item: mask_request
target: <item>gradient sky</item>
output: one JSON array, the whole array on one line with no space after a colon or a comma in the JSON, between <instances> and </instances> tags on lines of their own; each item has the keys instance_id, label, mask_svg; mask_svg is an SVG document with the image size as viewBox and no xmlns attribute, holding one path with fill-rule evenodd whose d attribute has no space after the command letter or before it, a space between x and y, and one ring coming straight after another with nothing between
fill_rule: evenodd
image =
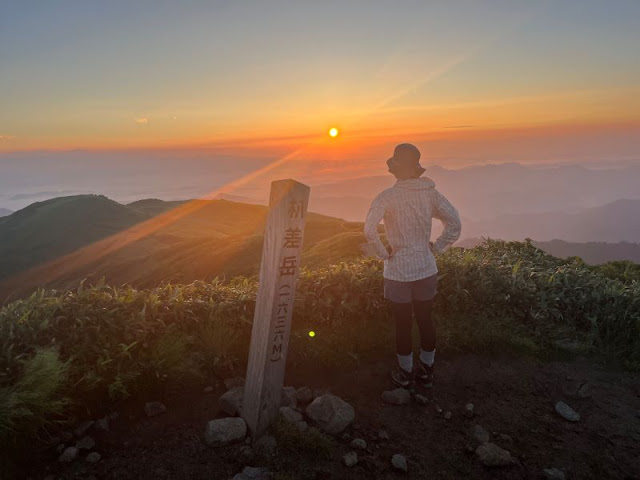
<instances>
[{"instance_id":1,"label":"gradient sky","mask_svg":"<svg viewBox=\"0 0 640 480\"><path fill-rule=\"evenodd\" d=\"M437 163L501 160L528 161L577 160L584 153L597 153L597 159L638 159L640 115L640 2L636 0L478 1L172 1L79 1L33 2L0 1L0 160L15 161L15 152L75 150L120 152L133 149L207 149L241 157L280 156L302 151L325 173L333 170L330 159L372 158L399 141L414 141ZM349 165L354 174L367 173L366 160ZM342 129L339 138L331 141L325 133L331 125Z\"/></svg>"}]
</instances>

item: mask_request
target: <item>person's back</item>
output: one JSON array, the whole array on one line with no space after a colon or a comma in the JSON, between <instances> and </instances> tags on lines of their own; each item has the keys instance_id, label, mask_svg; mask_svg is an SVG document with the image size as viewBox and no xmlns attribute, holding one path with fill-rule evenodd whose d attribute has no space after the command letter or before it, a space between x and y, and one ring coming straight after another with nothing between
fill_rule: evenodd
<instances>
[{"instance_id":1,"label":"person's back","mask_svg":"<svg viewBox=\"0 0 640 480\"><path fill-rule=\"evenodd\" d=\"M434 181L419 177L426 171L419 163L420 153L414 145L402 144L396 147L393 157L387 160L388 170L398 178L396 184L380 193L373 200L365 221L364 232L376 255L384 260L384 297L390 301L396 325L396 341L398 365L392 372L392 379L396 385L414 390L414 376L424 387L431 387L433 379L433 367L435 351L435 324L431 315L433 300L437 292L437 267L434 254L440 253L460 237L461 225L458 212L444 196L436 190ZM421 351L417 368L413 369L413 356L411 343L412 311L415 315L420 330ZM433 217L444 223L444 232L434 243L430 242ZM385 248L378 235L377 227L383 219L390 251Z\"/></svg>"},{"instance_id":2,"label":"person's back","mask_svg":"<svg viewBox=\"0 0 640 480\"><path fill-rule=\"evenodd\" d=\"M392 254L385 264L384 278L400 281L412 281L427 277L437 273L437 267L433 253L439 253L460 236L460 224L457 211L435 187L435 183L430 178L416 177L418 178L399 179L394 186L383 191L373 200L365 225L365 233L370 242L377 244L376 250L384 259L386 251L377 234L377 224L383 219L388 242L392 249ZM432 218L441 219L445 224L445 230L431 248L430 241L432 226Z\"/></svg>"}]
</instances>

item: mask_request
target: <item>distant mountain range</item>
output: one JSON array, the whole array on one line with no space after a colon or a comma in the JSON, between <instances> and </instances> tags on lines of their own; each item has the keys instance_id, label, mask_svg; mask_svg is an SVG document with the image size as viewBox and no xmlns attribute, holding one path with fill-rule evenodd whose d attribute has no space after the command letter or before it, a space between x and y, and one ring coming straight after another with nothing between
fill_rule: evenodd
<instances>
[{"instance_id":1,"label":"distant mountain range","mask_svg":"<svg viewBox=\"0 0 640 480\"><path fill-rule=\"evenodd\" d=\"M451 170L437 166L430 166L425 162L426 171L424 175L435 181L437 187L458 209L463 217L474 222L490 221L503 216L553 212L562 213L576 213L585 209L598 207L623 199L640 200L640 163L620 168L600 169L588 168L576 165L536 167L510 163L469 167L457 170ZM312 185L310 206L314 211L355 221L363 221L371 201L379 192L395 184L395 177L387 175L356 178L328 184Z\"/></svg>"},{"instance_id":2,"label":"distant mountain range","mask_svg":"<svg viewBox=\"0 0 640 480\"><path fill-rule=\"evenodd\" d=\"M13 211L4 208L0 208L0 217L3 217L9 215L13 213Z\"/></svg>"}]
</instances>

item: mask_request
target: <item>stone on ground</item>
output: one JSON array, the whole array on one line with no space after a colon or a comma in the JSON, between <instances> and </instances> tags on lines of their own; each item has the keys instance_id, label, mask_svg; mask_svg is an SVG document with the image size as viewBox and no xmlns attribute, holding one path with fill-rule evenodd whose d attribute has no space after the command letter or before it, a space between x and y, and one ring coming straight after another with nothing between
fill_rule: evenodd
<instances>
[{"instance_id":1,"label":"stone on ground","mask_svg":"<svg viewBox=\"0 0 640 480\"><path fill-rule=\"evenodd\" d=\"M343 462L346 467L351 467L356 465L358 461L357 453L355 451L351 451L349 452L343 456Z\"/></svg>"},{"instance_id":2,"label":"stone on ground","mask_svg":"<svg viewBox=\"0 0 640 480\"><path fill-rule=\"evenodd\" d=\"M555 408L556 412L565 419L572 422L576 422L580 420L580 415L576 412L569 406L565 403L560 401L556 403Z\"/></svg>"},{"instance_id":3,"label":"stone on ground","mask_svg":"<svg viewBox=\"0 0 640 480\"><path fill-rule=\"evenodd\" d=\"M68 463L73 461L78 457L79 451L76 447L67 447L63 452L58 459L60 461L58 462Z\"/></svg>"},{"instance_id":4,"label":"stone on ground","mask_svg":"<svg viewBox=\"0 0 640 480\"><path fill-rule=\"evenodd\" d=\"M242 471L234 476L231 480L268 480L272 478L272 476L268 469L264 468L258 468L254 467L246 466Z\"/></svg>"},{"instance_id":5,"label":"stone on ground","mask_svg":"<svg viewBox=\"0 0 640 480\"><path fill-rule=\"evenodd\" d=\"M311 402L313 399L313 393L311 389L308 387L304 386L299 388L298 388L296 392L296 397L298 402L304 404Z\"/></svg>"},{"instance_id":6,"label":"stone on ground","mask_svg":"<svg viewBox=\"0 0 640 480\"><path fill-rule=\"evenodd\" d=\"M294 424L303 420L303 416L297 411L290 407L280 407L280 414L283 419L288 423L292 423Z\"/></svg>"},{"instance_id":7,"label":"stone on ground","mask_svg":"<svg viewBox=\"0 0 640 480\"><path fill-rule=\"evenodd\" d=\"M384 440L389 440L390 438L388 434L385 430L380 430L378 433L378 435L379 439Z\"/></svg>"},{"instance_id":8,"label":"stone on ground","mask_svg":"<svg viewBox=\"0 0 640 480\"><path fill-rule=\"evenodd\" d=\"M560 470L556 468L550 468L546 469L543 469L543 473L545 478L548 480L565 480L565 477L564 473Z\"/></svg>"},{"instance_id":9,"label":"stone on ground","mask_svg":"<svg viewBox=\"0 0 640 480\"><path fill-rule=\"evenodd\" d=\"M512 464L513 462L510 452L492 443L483 443L474 451L482 463L486 466L492 467L505 466Z\"/></svg>"},{"instance_id":10,"label":"stone on ground","mask_svg":"<svg viewBox=\"0 0 640 480\"><path fill-rule=\"evenodd\" d=\"M75 447L80 450L84 449L85 450L90 450L95 446L95 442L93 438L89 436L85 436L78 441L77 440Z\"/></svg>"},{"instance_id":11,"label":"stone on ground","mask_svg":"<svg viewBox=\"0 0 640 480\"><path fill-rule=\"evenodd\" d=\"M209 445L216 446L222 446L237 442L243 441L247 433L247 427L245 422L242 418L236 417L230 417L208 421L205 432L205 440Z\"/></svg>"},{"instance_id":12,"label":"stone on ground","mask_svg":"<svg viewBox=\"0 0 640 480\"><path fill-rule=\"evenodd\" d=\"M228 390L239 387L244 387L245 383L245 378L243 377L231 377L233 378L228 378L224 380L224 384L226 389Z\"/></svg>"},{"instance_id":13,"label":"stone on ground","mask_svg":"<svg viewBox=\"0 0 640 480\"><path fill-rule=\"evenodd\" d=\"M580 398L590 398L592 395L592 387L590 383L585 382L578 388L577 392L577 396Z\"/></svg>"},{"instance_id":14,"label":"stone on ground","mask_svg":"<svg viewBox=\"0 0 640 480\"><path fill-rule=\"evenodd\" d=\"M364 450L367 448L367 443L364 439L360 438L355 438L350 442L350 446L355 449L359 449Z\"/></svg>"},{"instance_id":15,"label":"stone on ground","mask_svg":"<svg viewBox=\"0 0 640 480\"><path fill-rule=\"evenodd\" d=\"M382 397L383 402L389 404L400 405L409 404L411 400L410 392L406 389L400 388L392 390L383 392Z\"/></svg>"},{"instance_id":16,"label":"stone on ground","mask_svg":"<svg viewBox=\"0 0 640 480\"><path fill-rule=\"evenodd\" d=\"M309 427L306 421L302 420L299 421L295 423L295 424L298 430L302 433L306 432L309 428Z\"/></svg>"},{"instance_id":17,"label":"stone on ground","mask_svg":"<svg viewBox=\"0 0 640 480\"><path fill-rule=\"evenodd\" d=\"M166 408L165 405L157 401L147 402L145 405L144 410L147 417L153 417L161 414L166 412Z\"/></svg>"},{"instance_id":18,"label":"stone on ground","mask_svg":"<svg viewBox=\"0 0 640 480\"><path fill-rule=\"evenodd\" d=\"M417 401L416 402L422 405L426 405L430 403L430 402L429 398L424 395L420 394L416 394L413 398Z\"/></svg>"},{"instance_id":19,"label":"stone on ground","mask_svg":"<svg viewBox=\"0 0 640 480\"><path fill-rule=\"evenodd\" d=\"M320 429L330 434L335 435L343 431L346 427L352 423L355 417L355 412L353 407L339 397L330 394L326 394L315 399L312 403L307 406L306 411L308 417L314 421Z\"/></svg>"},{"instance_id":20,"label":"stone on ground","mask_svg":"<svg viewBox=\"0 0 640 480\"><path fill-rule=\"evenodd\" d=\"M219 399L218 404L220 409L226 414L230 416L234 416L240 414L242 406L244 393L244 387L235 387L224 393Z\"/></svg>"},{"instance_id":21,"label":"stone on ground","mask_svg":"<svg viewBox=\"0 0 640 480\"><path fill-rule=\"evenodd\" d=\"M97 452L90 452L86 457L86 461L89 463L98 463L101 459L101 455Z\"/></svg>"},{"instance_id":22,"label":"stone on ground","mask_svg":"<svg viewBox=\"0 0 640 480\"><path fill-rule=\"evenodd\" d=\"M470 417L468 418L473 417L475 407L473 403L467 403L465 406L465 413L464 411L465 416Z\"/></svg>"},{"instance_id":23,"label":"stone on ground","mask_svg":"<svg viewBox=\"0 0 640 480\"><path fill-rule=\"evenodd\" d=\"M109 431L109 420L108 416L106 416L96 421L96 428L103 431Z\"/></svg>"},{"instance_id":24,"label":"stone on ground","mask_svg":"<svg viewBox=\"0 0 640 480\"><path fill-rule=\"evenodd\" d=\"M448 420L451 419L452 415L452 412L450 411L446 411L443 416L444 416L444 418Z\"/></svg>"},{"instance_id":25,"label":"stone on ground","mask_svg":"<svg viewBox=\"0 0 640 480\"><path fill-rule=\"evenodd\" d=\"M473 426L473 437L480 443L484 443L489 442L490 436L490 434L481 426L477 424Z\"/></svg>"},{"instance_id":26,"label":"stone on ground","mask_svg":"<svg viewBox=\"0 0 640 480\"><path fill-rule=\"evenodd\" d=\"M288 387L283 387L281 397L281 406L285 406L293 408L297 408L297 392L295 388L290 386L286 386Z\"/></svg>"},{"instance_id":27,"label":"stone on ground","mask_svg":"<svg viewBox=\"0 0 640 480\"><path fill-rule=\"evenodd\" d=\"M75 436L79 438L84 436L91 427L93 426L94 422L93 420L89 420L79 424L74 431Z\"/></svg>"},{"instance_id":28,"label":"stone on ground","mask_svg":"<svg viewBox=\"0 0 640 480\"><path fill-rule=\"evenodd\" d=\"M391 463L394 469L406 472L408 471L408 466L406 458L402 455L398 454L394 454L391 459Z\"/></svg>"}]
</instances>

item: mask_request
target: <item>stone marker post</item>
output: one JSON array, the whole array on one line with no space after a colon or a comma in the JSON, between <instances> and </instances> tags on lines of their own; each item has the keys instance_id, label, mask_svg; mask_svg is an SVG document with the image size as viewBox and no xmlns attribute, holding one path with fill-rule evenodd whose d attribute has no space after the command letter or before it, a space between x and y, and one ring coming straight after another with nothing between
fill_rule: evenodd
<instances>
[{"instance_id":1,"label":"stone marker post","mask_svg":"<svg viewBox=\"0 0 640 480\"><path fill-rule=\"evenodd\" d=\"M267 221L265 230L258 290L255 308L241 415L245 419L254 442L262 435L279 413L284 378L296 283L300 264L305 219L310 191L309 187L292 179L272 181Z\"/></svg>"}]
</instances>

